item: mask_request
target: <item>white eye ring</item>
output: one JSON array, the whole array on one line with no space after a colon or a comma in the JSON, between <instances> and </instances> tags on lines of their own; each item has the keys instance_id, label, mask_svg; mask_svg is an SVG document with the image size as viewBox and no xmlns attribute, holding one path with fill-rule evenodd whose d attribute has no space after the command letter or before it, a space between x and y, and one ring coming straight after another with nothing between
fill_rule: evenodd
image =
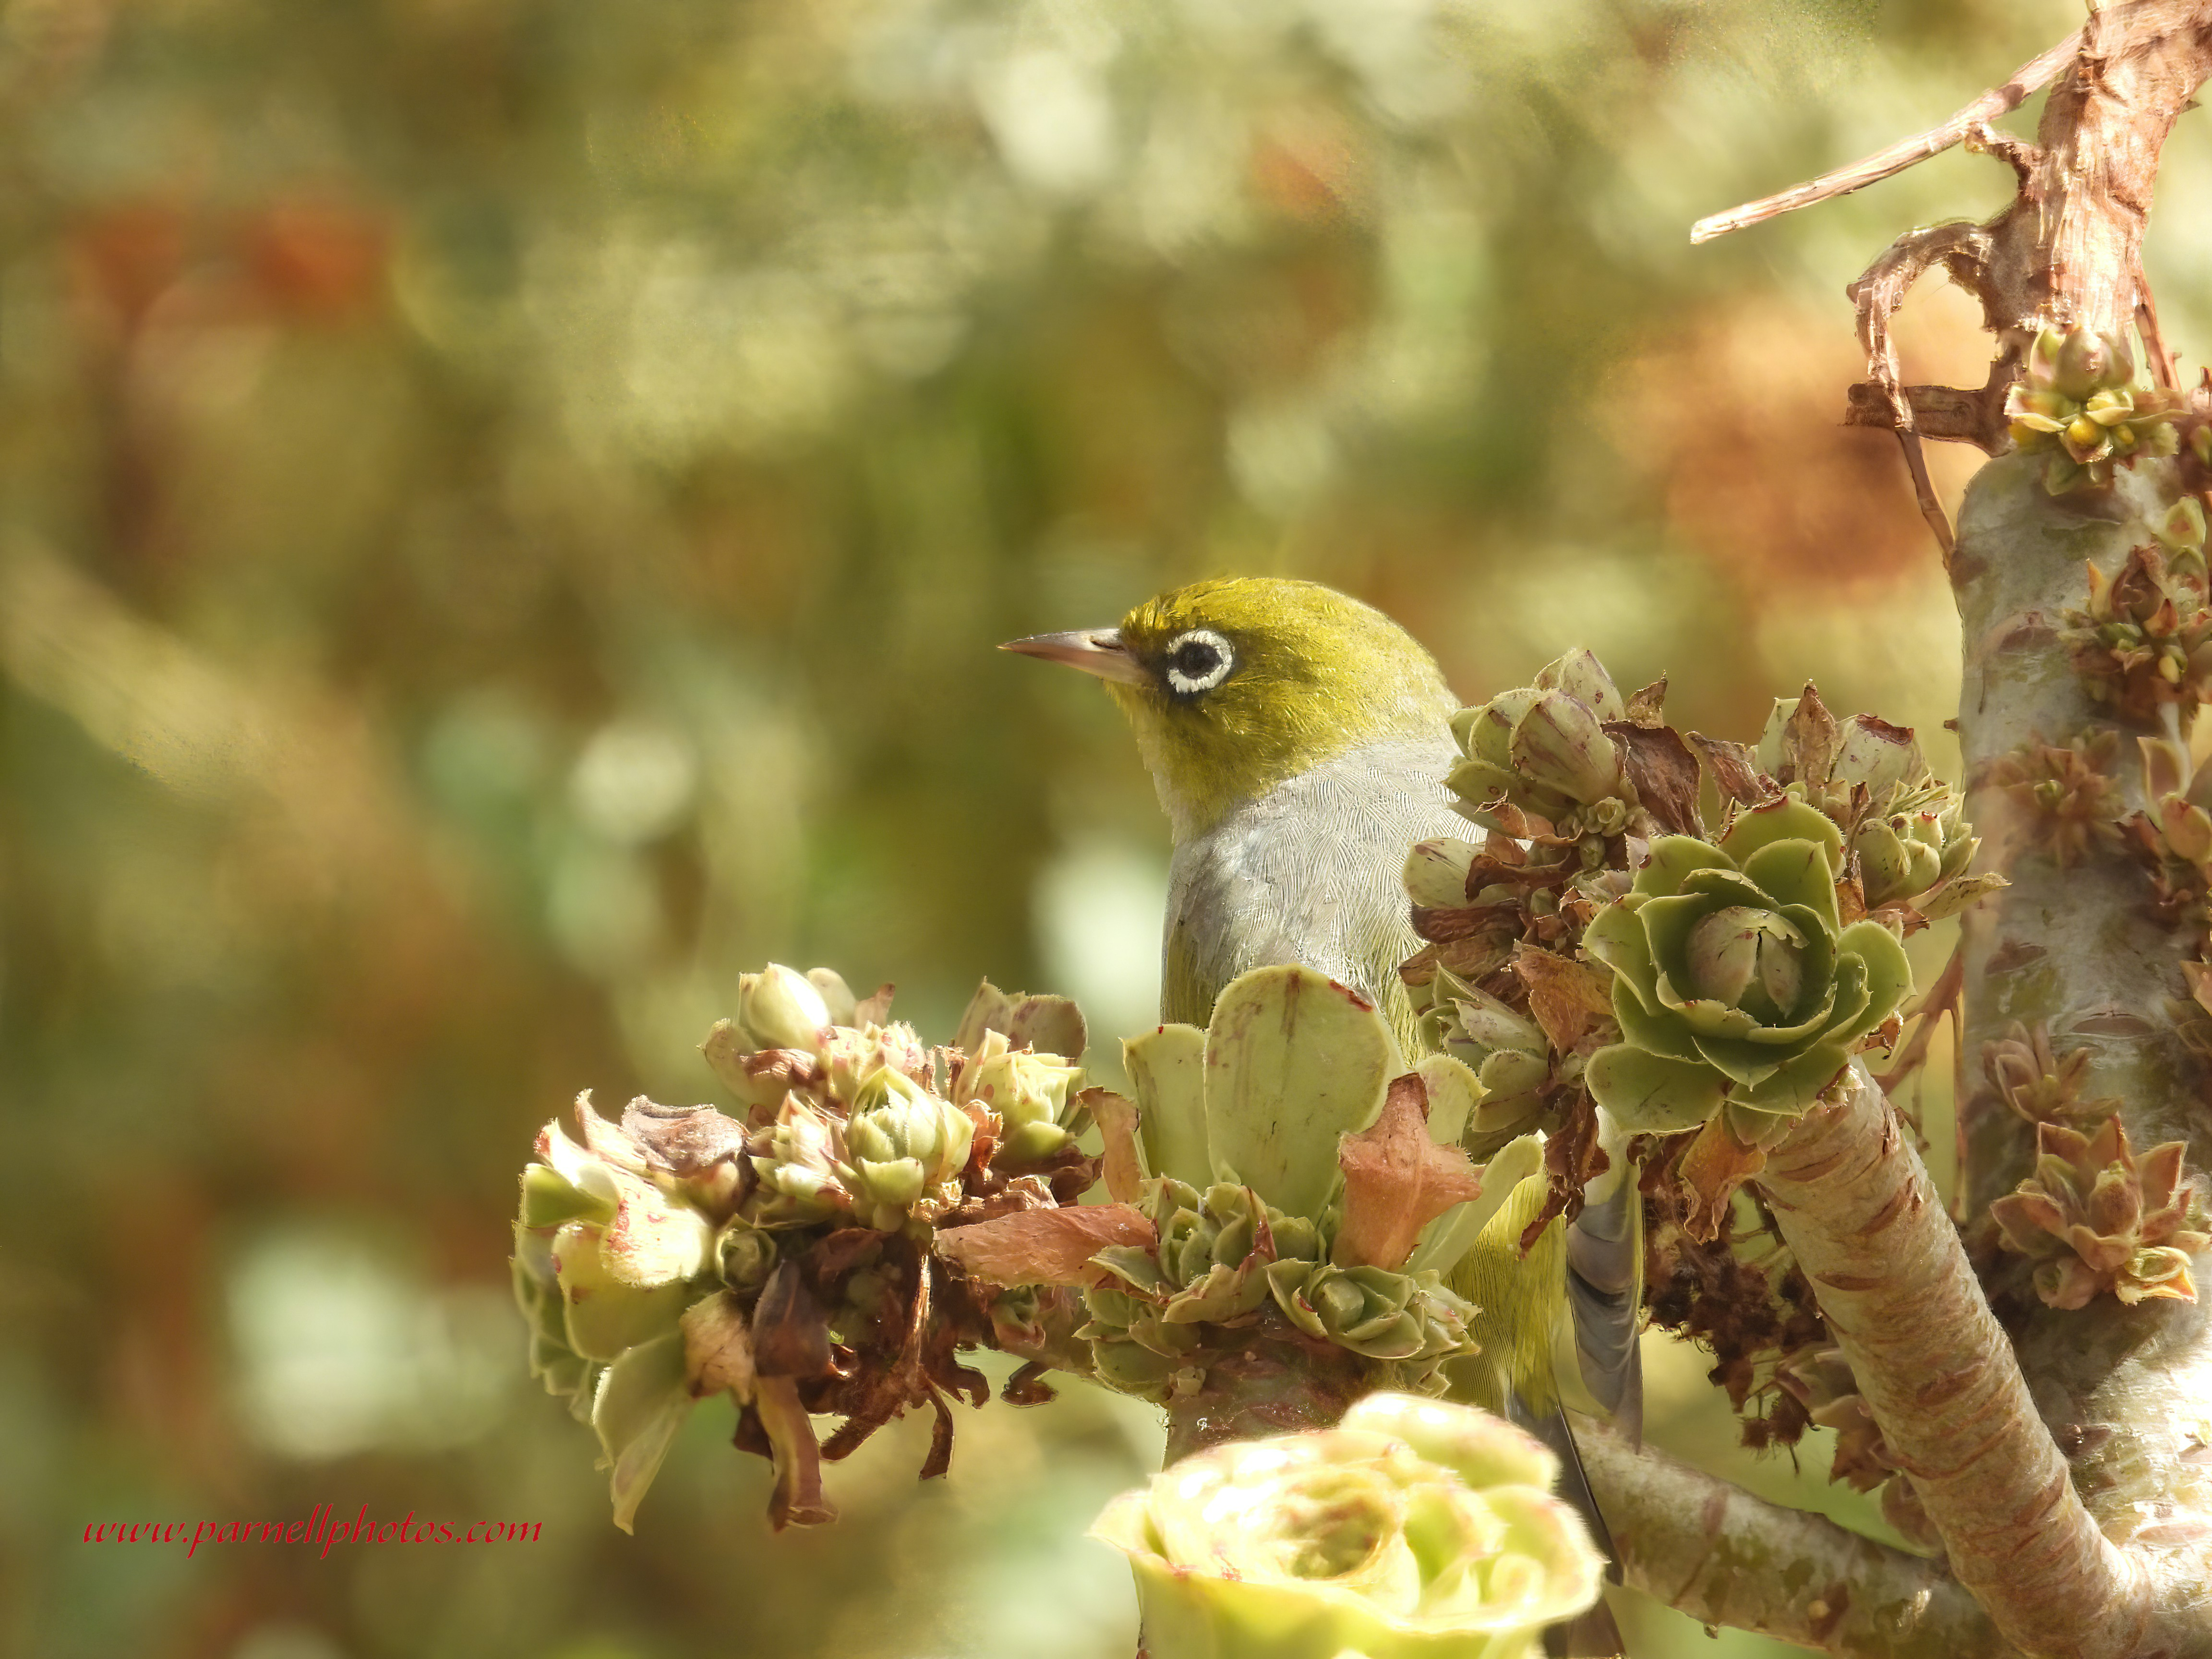
<instances>
[{"instance_id":1,"label":"white eye ring","mask_svg":"<svg viewBox=\"0 0 2212 1659\"><path fill-rule=\"evenodd\" d=\"M1164 674L1170 689L1177 696L1192 697L1215 689L1230 675L1236 665L1235 652L1228 641L1218 632L1203 628L1187 630L1170 642L1164 655ZM1177 658L1194 646L1212 653L1212 663L1194 675L1177 665Z\"/></svg>"}]
</instances>

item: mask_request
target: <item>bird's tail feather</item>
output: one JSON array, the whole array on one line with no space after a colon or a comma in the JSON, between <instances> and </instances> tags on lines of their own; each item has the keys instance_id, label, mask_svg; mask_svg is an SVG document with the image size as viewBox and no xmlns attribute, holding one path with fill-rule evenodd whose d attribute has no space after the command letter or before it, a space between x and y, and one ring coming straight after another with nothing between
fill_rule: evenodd
<instances>
[{"instance_id":1,"label":"bird's tail feather","mask_svg":"<svg viewBox=\"0 0 2212 1659\"><path fill-rule=\"evenodd\" d=\"M1609 1529L1592 1492L1565 1412L1556 1403L1548 1413L1533 1421L1520 1409L1510 1409L1508 1413L1551 1449L1560 1462L1559 1496L1583 1520L1595 1546L1607 1558L1608 1583L1622 1583L1622 1571ZM1550 1659L1620 1659L1626 1654L1618 1627L1602 1598L1583 1613L1547 1629L1544 1645ZM1517 1408L1517 1399L1508 1403Z\"/></svg>"}]
</instances>

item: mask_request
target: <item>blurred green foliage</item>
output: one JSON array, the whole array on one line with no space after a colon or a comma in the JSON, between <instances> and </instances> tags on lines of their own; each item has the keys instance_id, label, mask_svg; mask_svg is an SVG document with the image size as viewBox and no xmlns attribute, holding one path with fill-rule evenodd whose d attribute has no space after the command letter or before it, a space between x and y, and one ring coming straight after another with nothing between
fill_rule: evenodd
<instances>
[{"instance_id":1,"label":"blurred green foliage","mask_svg":"<svg viewBox=\"0 0 2212 1659\"><path fill-rule=\"evenodd\" d=\"M1628 685L1671 672L1677 724L1751 735L1771 694L1818 675L1831 702L1936 727L1955 695L1955 628L1892 445L1834 424L1855 362L1840 287L1899 229L2002 203L2003 168L1955 154L1852 200L1697 252L1687 223L1924 127L2079 22L2068 0L6 0L0 33L0 1085L16 1179L0 1242L0 1650L32 1656L230 1656L1117 1655L1133 1638L1123 1567L1080 1529L1158 1456L1147 1413L1077 1389L1046 1410L965 1413L951 1480L918 1489L913 1423L831 1473L839 1528L770 1538L764 1465L725 1449L728 1413L700 1413L629 1539L609 1526L588 1437L528 1385L504 1279L514 1177L535 1129L575 1091L713 1098L694 1047L747 967L831 963L940 1039L977 978L1077 994L1109 1036L1150 1022L1164 834L1128 739L1096 688L991 651L1015 634L1102 623L1169 583L1231 568L1326 579L1401 617L1474 700L1583 641ZM543 1522L539 1542L493 1547L88 1546L100 1521L304 1520L319 1503L378 1517ZM1753 1466L1686 1354L1658 1357L1653 1437L1798 1501L1827 1503L1824 1449ZM2171 332L2201 334L2206 225L2174 217L2151 243ZM1966 310L1937 295L1907 312L1909 369L1978 381ZM2212 149L2185 123L2167 188L2203 181ZM1642 1653L1705 1638L1637 1612ZM1929 1127L1948 1144L1940 1054Z\"/></svg>"}]
</instances>

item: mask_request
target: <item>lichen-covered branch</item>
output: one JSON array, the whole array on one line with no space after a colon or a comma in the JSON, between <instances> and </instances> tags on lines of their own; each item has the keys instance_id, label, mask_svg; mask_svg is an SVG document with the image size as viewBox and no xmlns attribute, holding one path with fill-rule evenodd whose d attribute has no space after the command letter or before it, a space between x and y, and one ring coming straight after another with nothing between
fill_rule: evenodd
<instances>
[{"instance_id":1,"label":"lichen-covered branch","mask_svg":"<svg viewBox=\"0 0 2212 1659\"><path fill-rule=\"evenodd\" d=\"M1630 1584L1707 1625L1741 1628L1838 1655L1886 1655L1893 1659L1972 1659L2008 1651L1985 1612L1942 1565L1879 1544L1815 1514L1775 1505L1648 1448L1638 1448L1617 1430L1577 1416L1574 1428L1589 1480L1607 1516Z\"/></svg>"},{"instance_id":2,"label":"lichen-covered branch","mask_svg":"<svg viewBox=\"0 0 2212 1659\"><path fill-rule=\"evenodd\" d=\"M2184 1042L2174 1013L2185 991L2180 965L2197 951L2202 933L2155 912L2149 874L2110 830L2118 817L2144 805L2136 739L2165 732L2161 718L2126 718L2113 703L2096 704L2060 635L2063 614L2086 599L2085 559L2111 573L2164 512L2172 481L2146 469L2120 473L2111 491L2051 498L2027 458L2008 458L1986 466L1969 488L1953 574L1966 641L1960 726L1971 815L1985 836L1985 858L2013 884L1967 915L1962 1058L2002 1042L2016 1023L2045 1033L2054 1053L2087 1059L2075 1091L2083 1098L2112 1098L2135 1146L2185 1141L2193 1169L2212 1161L2212 1117L2203 1103L2204 1063ZM2025 1283L2026 1264L2009 1258L1996 1281L2022 1367L2035 1379L2038 1406L2073 1461L2075 1485L2105 1531L2135 1549L2168 1608L2187 1607L2212 1574L2212 1474L2204 1453L2212 1438L2212 1329L2201 1303L2160 1298L2130 1307L2106 1295L2074 1310L2044 1306ZM1978 1065L1961 1065L1960 1095L1968 1202L1979 1212L2029 1173L2035 1138ZM2098 799L2069 831L2059 820L2060 790L2008 784L2027 744L2082 757L2075 773L2107 766Z\"/></svg>"},{"instance_id":3,"label":"lichen-covered branch","mask_svg":"<svg viewBox=\"0 0 2212 1659\"><path fill-rule=\"evenodd\" d=\"M1932 1182L1880 1090L1855 1066L1833 1103L1809 1114L1772 1152L1756 1179L1798 1264L1815 1286L1823 1313L1883 1434L1890 1458L1905 1471L1948 1552L1953 1569L2012 1642L2033 1651L2121 1656L2133 1651L2148 1613L2147 1583L2137 1567L2100 1533L2070 1482L2065 1461L2041 1419Z\"/></svg>"}]
</instances>

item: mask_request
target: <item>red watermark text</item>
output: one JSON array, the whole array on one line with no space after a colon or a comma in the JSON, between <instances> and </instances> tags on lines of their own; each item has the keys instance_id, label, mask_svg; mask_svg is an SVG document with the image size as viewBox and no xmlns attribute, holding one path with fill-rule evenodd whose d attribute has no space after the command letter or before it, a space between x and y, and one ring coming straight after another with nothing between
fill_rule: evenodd
<instances>
[{"instance_id":1,"label":"red watermark text","mask_svg":"<svg viewBox=\"0 0 2212 1659\"><path fill-rule=\"evenodd\" d=\"M318 1505L305 1522L213 1521L89 1522L83 1530L84 1542L184 1545L189 1558L203 1544L279 1544L318 1547L325 1559L340 1546L376 1543L476 1544L539 1541L542 1522L495 1521L462 1523L418 1520L411 1510L403 1520L375 1522L364 1504L355 1519L339 1520L332 1505Z\"/></svg>"}]
</instances>

